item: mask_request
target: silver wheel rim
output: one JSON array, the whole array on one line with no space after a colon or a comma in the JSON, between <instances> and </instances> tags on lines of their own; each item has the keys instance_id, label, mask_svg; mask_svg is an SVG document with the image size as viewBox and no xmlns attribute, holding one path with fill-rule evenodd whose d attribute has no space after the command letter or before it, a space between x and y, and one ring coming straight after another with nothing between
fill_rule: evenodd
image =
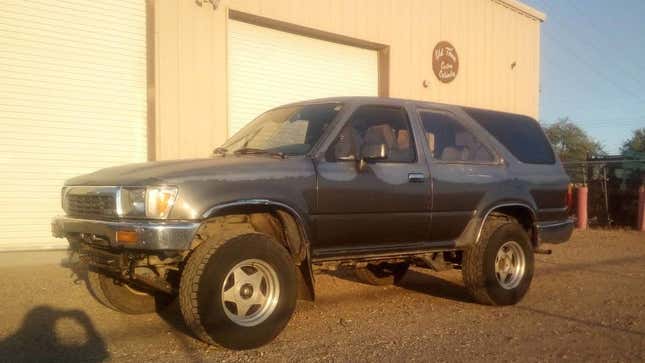
<instances>
[{"instance_id":1,"label":"silver wheel rim","mask_svg":"<svg viewBox=\"0 0 645 363\"><path fill-rule=\"evenodd\" d=\"M524 252L520 245L514 241L508 241L501 246L496 256L495 263L495 272L497 280L502 287L506 289L512 289L518 286L524 277L526 265L526 260Z\"/></svg>"},{"instance_id":2,"label":"silver wheel rim","mask_svg":"<svg viewBox=\"0 0 645 363\"><path fill-rule=\"evenodd\" d=\"M280 292L279 280L274 268L264 261L257 259L248 259L237 264L228 273L223 283L221 291L221 302L225 313L229 319L238 325L248 327L258 325L268 318L274 311L278 303Z\"/></svg>"}]
</instances>

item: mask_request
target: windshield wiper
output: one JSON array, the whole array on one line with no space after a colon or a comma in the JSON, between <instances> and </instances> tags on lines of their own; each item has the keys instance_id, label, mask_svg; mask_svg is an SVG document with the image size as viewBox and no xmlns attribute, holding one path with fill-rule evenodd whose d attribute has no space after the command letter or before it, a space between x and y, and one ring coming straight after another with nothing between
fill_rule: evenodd
<instances>
[{"instance_id":1,"label":"windshield wiper","mask_svg":"<svg viewBox=\"0 0 645 363\"><path fill-rule=\"evenodd\" d=\"M283 159L286 158L286 154L282 152L276 151L272 151L263 149L255 148L244 147L236 150L234 152L235 155L253 155L266 154L279 157Z\"/></svg>"},{"instance_id":2,"label":"windshield wiper","mask_svg":"<svg viewBox=\"0 0 645 363\"><path fill-rule=\"evenodd\" d=\"M213 150L213 154L216 155L226 156L226 154L228 151L228 149L223 147L218 147Z\"/></svg>"}]
</instances>

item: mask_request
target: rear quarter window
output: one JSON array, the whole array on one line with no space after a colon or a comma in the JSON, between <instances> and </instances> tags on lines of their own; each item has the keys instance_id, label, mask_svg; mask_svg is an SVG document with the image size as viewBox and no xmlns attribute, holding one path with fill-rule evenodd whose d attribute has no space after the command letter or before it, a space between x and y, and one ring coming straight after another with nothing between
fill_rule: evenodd
<instances>
[{"instance_id":1,"label":"rear quarter window","mask_svg":"<svg viewBox=\"0 0 645 363\"><path fill-rule=\"evenodd\" d=\"M503 145L519 160L524 163L533 164L555 164L555 156L548 140L537 121L527 116L477 109L465 108L466 113L484 128Z\"/></svg>"}]
</instances>

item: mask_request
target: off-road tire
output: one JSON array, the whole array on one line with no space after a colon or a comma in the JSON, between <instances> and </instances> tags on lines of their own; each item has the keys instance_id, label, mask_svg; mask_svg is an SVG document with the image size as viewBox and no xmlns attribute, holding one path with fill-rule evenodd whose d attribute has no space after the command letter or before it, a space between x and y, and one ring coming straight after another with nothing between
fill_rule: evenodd
<instances>
[{"instance_id":1,"label":"off-road tire","mask_svg":"<svg viewBox=\"0 0 645 363\"><path fill-rule=\"evenodd\" d=\"M144 292L128 286L123 282L119 282L110 276L93 270L89 270L88 275L87 286L91 293L100 303L109 308L117 311L129 314L142 314L151 313L162 310L172 302L173 298L172 296L159 292Z\"/></svg>"},{"instance_id":2,"label":"off-road tire","mask_svg":"<svg viewBox=\"0 0 645 363\"><path fill-rule=\"evenodd\" d=\"M409 267L409 264L405 263L391 263L383 262L378 264L368 264L363 267L356 268L355 273L358 279L363 282L368 284L380 286L396 284L403 278Z\"/></svg>"},{"instance_id":3,"label":"off-road tire","mask_svg":"<svg viewBox=\"0 0 645 363\"><path fill-rule=\"evenodd\" d=\"M105 295L101 286L100 277L100 273L97 272L90 269L87 272L87 278L86 285L91 294L98 302L107 307L113 310L117 310L117 308L112 305Z\"/></svg>"},{"instance_id":4,"label":"off-road tire","mask_svg":"<svg viewBox=\"0 0 645 363\"><path fill-rule=\"evenodd\" d=\"M476 302L487 305L513 305L520 301L528 291L533 276L534 262L533 249L528 235L524 228L513 218L501 215L502 216L491 216L487 221L482 231L480 240L464 252L462 267L463 279L466 287ZM508 241L515 241L521 247L525 257L525 268L523 276L518 285L511 289L506 289L498 282L495 272L495 259L500 248Z\"/></svg>"},{"instance_id":5,"label":"off-road tire","mask_svg":"<svg viewBox=\"0 0 645 363\"><path fill-rule=\"evenodd\" d=\"M179 292L181 312L187 325L199 339L207 343L235 350L256 348L270 342L282 331L290 319L295 308L297 292L296 267L286 248L267 235L260 233L245 233L225 240L208 240L199 245L190 255L182 273ZM258 259L270 265L276 271L279 284L278 302L273 311L265 320L254 326L243 326L236 323L226 315L222 301L222 287L231 269L239 263L249 259Z\"/></svg>"}]
</instances>

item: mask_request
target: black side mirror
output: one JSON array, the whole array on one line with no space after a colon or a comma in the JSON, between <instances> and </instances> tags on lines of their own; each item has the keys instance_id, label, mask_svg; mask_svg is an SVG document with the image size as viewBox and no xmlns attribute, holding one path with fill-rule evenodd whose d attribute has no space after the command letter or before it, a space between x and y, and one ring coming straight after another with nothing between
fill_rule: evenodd
<instances>
[{"instance_id":1,"label":"black side mirror","mask_svg":"<svg viewBox=\"0 0 645 363\"><path fill-rule=\"evenodd\" d=\"M386 144L365 144L361 149L360 155L362 160L369 162L369 161L373 161L384 160L388 158L389 154L389 149Z\"/></svg>"}]
</instances>

